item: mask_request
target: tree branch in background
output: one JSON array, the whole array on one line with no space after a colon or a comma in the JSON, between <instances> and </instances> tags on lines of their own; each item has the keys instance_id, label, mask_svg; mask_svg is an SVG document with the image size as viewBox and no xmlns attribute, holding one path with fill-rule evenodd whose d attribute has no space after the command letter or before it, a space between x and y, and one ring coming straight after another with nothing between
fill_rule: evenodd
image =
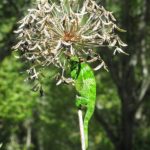
<instances>
[{"instance_id":1,"label":"tree branch in background","mask_svg":"<svg viewBox=\"0 0 150 150\"><path fill-rule=\"evenodd\" d=\"M141 75L142 73L142 80L140 84L140 90L138 91L139 95L138 93L137 104L135 106L134 112L136 113L141 105L146 99L144 99L145 96L147 92L150 87L150 83L149 70L148 60L147 56L147 52L150 47L149 48L149 44L147 44L147 39L146 39L148 35L147 32L149 32L147 26L149 23L150 25L150 6L148 0L145 0L143 6L144 6L143 8L143 12L139 20L140 20L141 23L140 22L139 29L139 41L142 41L138 44L140 44L140 48L139 50L141 51L140 56L140 60L142 72ZM142 25L140 24L142 23Z\"/></svg>"},{"instance_id":2,"label":"tree branch in background","mask_svg":"<svg viewBox=\"0 0 150 150\"><path fill-rule=\"evenodd\" d=\"M145 101L147 99L144 99L145 96L149 88L150 84L150 78L143 80L140 93L139 95L137 104L135 106L134 110L134 114L137 112L140 107Z\"/></svg>"}]
</instances>

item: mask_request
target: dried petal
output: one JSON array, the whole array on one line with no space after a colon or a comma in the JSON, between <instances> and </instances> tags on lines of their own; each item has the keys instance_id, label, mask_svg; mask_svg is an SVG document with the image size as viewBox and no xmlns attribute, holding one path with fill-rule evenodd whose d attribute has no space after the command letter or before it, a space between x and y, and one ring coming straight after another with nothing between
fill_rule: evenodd
<instances>
[{"instance_id":1,"label":"dried petal","mask_svg":"<svg viewBox=\"0 0 150 150\"><path fill-rule=\"evenodd\" d=\"M52 65L63 70L67 68L63 63L64 59L66 60L70 57L75 55L82 58L86 62L94 62L96 59L101 62L94 70L97 70L103 67L106 69L106 66L104 62L100 57L94 50L94 48L101 47L111 47L115 48L114 54L117 52L127 54L119 47L123 47L127 46L118 36L115 32L114 28L115 29L121 32L125 32L125 30L120 29L115 23L116 19L112 14L112 12L107 11L103 6L99 5L98 6L94 0L85 0L84 2L72 0L61 0L60 5L53 3L38 3L34 8L28 9L28 13L23 19L18 22L19 26L15 33L19 36L16 38L20 41L12 48L20 50L22 55L21 58L27 59L25 60L31 63L31 67L28 71L30 78L34 80L38 78L39 72L39 68L48 67L46 66ZM90 60L87 59L90 54ZM61 79L58 84L62 82Z\"/></svg>"}]
</instances>

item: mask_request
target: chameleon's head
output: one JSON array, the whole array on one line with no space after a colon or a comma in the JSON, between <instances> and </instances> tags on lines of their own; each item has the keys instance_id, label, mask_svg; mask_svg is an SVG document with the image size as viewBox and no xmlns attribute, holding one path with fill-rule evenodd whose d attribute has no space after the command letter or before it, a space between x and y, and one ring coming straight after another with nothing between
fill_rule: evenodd
<instances>
[{"instance_id":1,"label":"chameleon's head","mask_svg":"<svg viewBox=\"0 0 150 150\"><path fill-rule=\"evenodd\" d=\"M80 66L80 59L76 56L72 56L70 59L70 64L71 76L74 80L75 79L78 77Z\"/></svg>"}]
</instances>

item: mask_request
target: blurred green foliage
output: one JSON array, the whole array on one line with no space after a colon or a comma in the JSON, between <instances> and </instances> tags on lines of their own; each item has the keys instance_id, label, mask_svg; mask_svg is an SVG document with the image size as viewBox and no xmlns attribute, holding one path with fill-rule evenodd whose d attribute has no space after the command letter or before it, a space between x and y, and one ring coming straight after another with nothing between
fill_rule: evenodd
<instances>
[{"instance_id":1,"label":"blurred green foliage","mask_svg":"<svg viewBox=\"0 0 150 150\"><path fill-rule=\"evenodd\" d=\"M119 55L117 56L112 56L112 51L100 49L101 56L106 60L110 71L106 72L103 70L96 72L97 84L97 101L95 114L90 123L89 139L90 149L95 150L115 150L150 150L150 118L149 120L150 113L149 109L150 105L149 78L149 66L150 62L149 58L150 40L150 14L150 10L149 5L146 5L148 0L106 0L97 2L106 6L109 10L113 11L119 22L128 31L123 37L129 46L127 50L130 54L128 57ZM54 75L55 69L47 68L43 74L47 77L42 80L44 92L44 96L40 98L40 94L31 90L33 85L24 81L26 77L25 70L26 66L11 54L11 47L15 41L13 31L17 26L16 22L21 18L28 8L32 4L31 0L11 0L1 0L0 3L0 83L0 145L2 142L2 146L0 149L5 150L80 150L80 140L78 122L77 111L74 104L75 92L74 88L67 85L56 86ZM145 91L142 99L139 99L141 91ZM129 147L125 146L128 142ZM135 108L137 108L135 113Z\"/></svg>"},{"instance_id":2,"label":"blurred green foliage","mask_svg":"<svg viewBox=\"0 0 150 150\"><path fill-rule=\"evenodd\" d=\"M0 117L3 118L10 120L15 122L22 121L32 115L32 109L35 107L36 103L36 97L34 93L29 92L31 87L30 87L24 83L24 76L20 73L21 64L16 62L14 58L10 57L6 58L0 65L1 70L0 71L0 85L1 89L0 98L1 99L0 104L0 111L1 109Z\"/></svg>"}]
</instances>

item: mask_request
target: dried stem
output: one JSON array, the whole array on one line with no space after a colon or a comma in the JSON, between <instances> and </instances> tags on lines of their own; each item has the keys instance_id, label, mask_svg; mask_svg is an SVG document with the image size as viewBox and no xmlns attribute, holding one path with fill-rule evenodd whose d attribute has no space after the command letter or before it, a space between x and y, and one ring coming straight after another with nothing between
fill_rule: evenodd
<instances>
[{"instance_id":1,"label":"dried stem","mask_svg":"<svg viewBox=\"0 0 150 150\"><path fill-rule=\"evenodd\" d=\"M79 124L80 130L81 144L81 146L82 150L86 150L85 145L85 140L84 131L83 118L82 111L80 108L78 111Z\"/></svg>"},{"instance_id":2,"label":"dried stem","mask_svg":"<svg viewBox=\"0 0 150 150\"><path fill-rule=\"evenodd\" d=\"M37 2L45 3L49 1L47 0L37 0Z\"/></svg>"}]
</instances>

